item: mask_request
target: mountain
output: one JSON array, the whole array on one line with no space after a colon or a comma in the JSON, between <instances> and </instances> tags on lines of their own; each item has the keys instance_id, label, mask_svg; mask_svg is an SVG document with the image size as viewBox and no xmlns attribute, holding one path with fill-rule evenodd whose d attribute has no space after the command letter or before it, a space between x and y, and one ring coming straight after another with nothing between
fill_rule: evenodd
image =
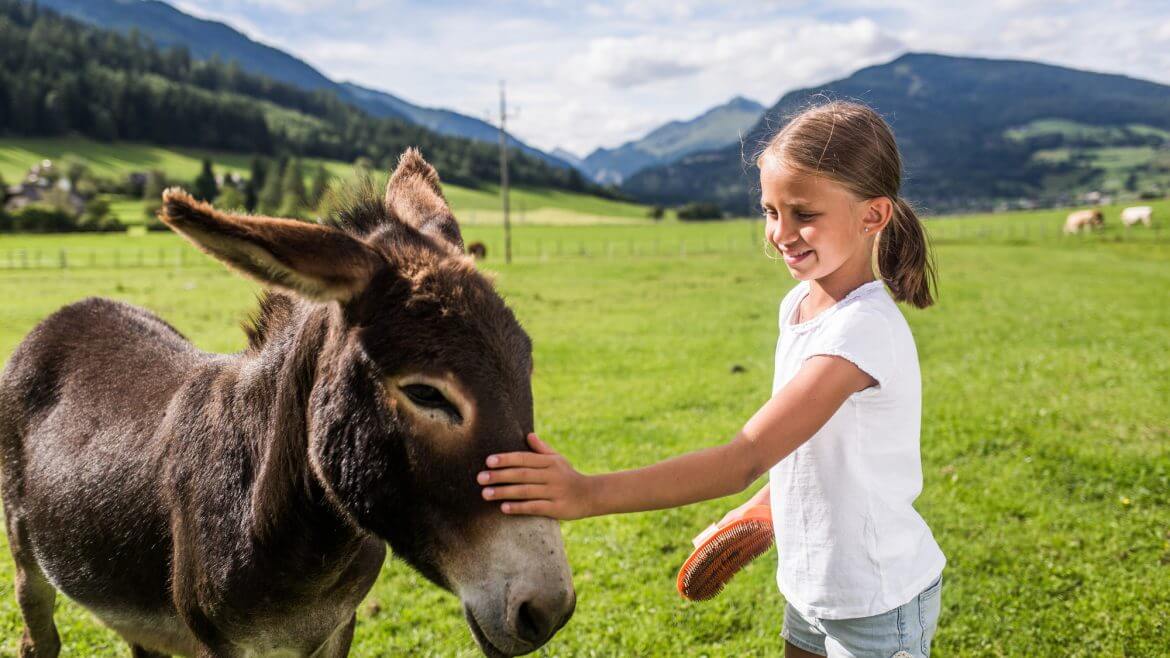
<instances>
[{"instance_id":1,"label":"mountain","mask_svg":"<svg viewBox=\"0 0 1170 658\"><path fill-rule=\"evenodd\" d=\"M411 122L442 134L463 137L485 142L498 143L499 135L498 128L484 121L470 117L446 109L419 107L388 93L363 87L349 82L344 82L339 85L345 95L358 101L363 107L372 106L379 108L388 113L402 116ZM571 164L555 154L549 154L532 147L509 135L508 144L558 167L568 168Z\"/></svg>"},{"instance_id":2,"label":"mountain","mask_svg":"<svg viewBox=\"0 0 1170 658\"><path fill-rule=\"evenodd\" d=\"M1117 75L1096 73L1031 62L909 53L885 64L864 68L841 80L785 94L750 130L743 145L693 153L675 162L645 169L626 179L622 190L641 200L672 204L695 200L712 201L739 213L756 207L758 171L742 162L787 118L823 95L838 99L859 99L878 110L893 128L904 158L904 195L934 211L988 207L1012 198L1055 203L1090 189L1124 189L1134 193L1166 190L1170 179L1170 86ZM1130 166L1119 165L1118 148Z\"/></svg>"},{"instance_id":3,"label":"mountain","mask_svg":"<svg viewBox=\"0 0 1170 658\"><path fill-rule=\"evenodd\" d=\"M217 56L224 60L237 60L244 70L310 90L324 89L336 91L337 85L308 64L280 50L255 42L224 23L196 18L158 0L38 0L39 5L93 25L126 33L135 30L162 46L185 46L194 58L204 60Z\"/></svg>"},{"instance_id":4,"label":"mountain","mask_svg":"<svg viewBox=\"0 0 1170 658\"><path fill-rule=\"evenodd\" d=\"M739 141L741 136L759 120L765 108L757 102L741 97L735 97L726 104L715 107L688 121L672 121L654 130L639 140L628 142L614 149L597 149L584 159L585 171L599 183L620 183L631 174L650 166L668 163L694 152L720 148Z\"/></svg>"},{"instance_id":5,"label":"mountain","mask_svg":"<svg viewBox=\"0 0 1170 658\"><path fill-rule=\"evenodd\" d=\"M122 141L212 149L263 156L315 157L352 162L362 157L383 168L408 146L418 146L449 181L471 186L499 179L499 152L496 144L441 134L398 117L375 116L327 91L309 90L244 71L235 62L225 63L222 59L194 60L186 49L163 48L154 41L85 23L23 0L0 0L0 136L23 137L83 136L106 142ZM521 151L509 159L511 178L521 184L600 192L569 166L557 167Z\"/></svg>"},{"instance_id":6,"label":"mountain","mask_svg":"<svg viewBox=\"0 0 1170 658\"><path fill-rule=\"evenodd\" d=\"M349 83L336 83L305 62L281 50L256 42L224 23L196 18L158 0L38 0L39 5L96 26L127 33L134 30L164 46L184 46L196 60L206 60L216 57L226 62L234 60L245 71L310 90L325 90L377 117L401 118L439 133L494 143L498 140L496 128L484 121L447 110L419 107L390 94ZM569 167L567 163L511 137L509 144L558 167Z\"/></svg>"},{"instance_id":7,"label":"mountain","mask_svg":"<svg viewBox=\"0 0 1170 658\"><path fill-rule=\"evenodd\" d=\"M557 147L550 153L554 156L566 162L581 171L586 171L584 160L575 154L563 148Z\"/></svg>"}]
</instances>

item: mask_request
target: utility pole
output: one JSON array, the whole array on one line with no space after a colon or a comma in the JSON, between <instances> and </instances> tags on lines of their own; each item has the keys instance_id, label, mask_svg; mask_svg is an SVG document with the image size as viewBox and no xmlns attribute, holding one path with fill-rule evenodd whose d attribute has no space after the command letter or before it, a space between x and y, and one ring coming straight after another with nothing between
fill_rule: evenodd
<instances>
[{"instance_id":1,"label":"utility pole","mask_svg":"<svg viewBox=\"0 0 1170 658\"><path fill-rule=\"evenodd\" d=\"M511 232L509 206L509 186L507 152L507 141L506 122L507 116L505 90L505 82L501 79L500 87L499 134L500 158L500 174L505 243L505 262L510 265L512 258Z\"/></svg>"}]
</instances>

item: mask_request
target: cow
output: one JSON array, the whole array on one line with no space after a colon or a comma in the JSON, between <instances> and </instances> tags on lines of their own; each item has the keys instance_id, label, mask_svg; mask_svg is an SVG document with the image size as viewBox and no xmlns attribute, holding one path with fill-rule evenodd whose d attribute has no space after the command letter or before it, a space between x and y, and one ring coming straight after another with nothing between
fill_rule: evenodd
<instances>
[{"instance_id":1,"label":"cow","mask_svg":"<svg viewBox=\"0 0 1170 658\"><path fill-rule=\"evenodd\" d=\"M1152 224L1152 207L1148 206L1136 206L1125 208L1121 213L1120 219L1125 226L1133 226L1140 223L1148 227Z\"/></svg>"},{"instance_id":2,"label":"cow","mask_svg":"<svg viewBox=\"0 0 1170 658\"><path fill-rule=\"evenodd\" d=\"M1063 229L1065 234L1075 234L1085 230L1090 230L1104 226L1104 217L1101 209L1096 209L1074 211L1068 215Z\"/></svg>"}]
</instances>

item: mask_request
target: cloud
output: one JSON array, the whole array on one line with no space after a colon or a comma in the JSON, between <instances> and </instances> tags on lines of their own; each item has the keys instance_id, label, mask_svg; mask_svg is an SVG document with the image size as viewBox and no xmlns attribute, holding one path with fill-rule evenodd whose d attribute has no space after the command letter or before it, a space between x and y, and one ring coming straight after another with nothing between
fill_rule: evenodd
<instances>
[{"instance_id":1,"label":"cloud","mask_svg":"<svg viewBox=\"0 0 1170 658\"><path fill-rule=\"evenodd\" d=\"M566 77L580 76L618 88L628 88L661 80L686 76L700 70L700 66L686 53L674 43L653 37L635 37L630 39L600 38L590 42L586 53L571 58L562 72Z\"/></svg>"},{"instance_id":2,"label":"cloud","mask_svg":"<svg viewBox=\"0 0 1170 658\"><path fill-rule=\"evenodd\" d=\"M785 92L831 81L910 51L1035 60L1080 68L1124 73L1170 83L1170 25L1164 3L1117 0L1091 4L1066 0L994 0L990 3L923 3L917 0L758 0L730 3L707 0L588 0L584 3L561 3L548 0L505 0L491 4L454 0L435 3L407 0L176 0L183 8L239 26L251 36L291 51L333 78L353 80L424 105L448 108L479 118L498 105L498 80L508 80L509 103L522 111L511 126L518 137L545 149L560 145L580 153L634 139L666 121L692 117L739 94L771 105Z\"/></svg>"}]
</instances>

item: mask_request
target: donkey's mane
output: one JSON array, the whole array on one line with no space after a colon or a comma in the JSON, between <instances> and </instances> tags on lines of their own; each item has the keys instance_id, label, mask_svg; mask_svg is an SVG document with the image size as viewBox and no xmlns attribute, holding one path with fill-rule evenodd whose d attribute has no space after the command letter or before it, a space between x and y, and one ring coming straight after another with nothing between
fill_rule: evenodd
<instances>
[{"instance_id":1,"label":"donkey's mane","mask_svg":"<svg viewBox=\"0 0 1170 658\"><path fill-rule=\"evenodd\" d=\"M372 177L359 175L329 191L329 205L335 209L331 216L324 220L324 224L342 230L355 237L364 238L386 223L388 216L385 206Z\"/></svg>"},{"instance_id":2,"label":"donkey's mane","mask_svg":"<svg viewBox=\"0 0 1170 658\"><path fill-rule=\"evenodd\" d=\"M261 351L269 338L281 327L291 319L296 302L293 296L273 289L266 289L258 297L259 307L250 318L243 323L243 329L248 339L248 351L253 352Z\"/></svg>"}]
</instances>

